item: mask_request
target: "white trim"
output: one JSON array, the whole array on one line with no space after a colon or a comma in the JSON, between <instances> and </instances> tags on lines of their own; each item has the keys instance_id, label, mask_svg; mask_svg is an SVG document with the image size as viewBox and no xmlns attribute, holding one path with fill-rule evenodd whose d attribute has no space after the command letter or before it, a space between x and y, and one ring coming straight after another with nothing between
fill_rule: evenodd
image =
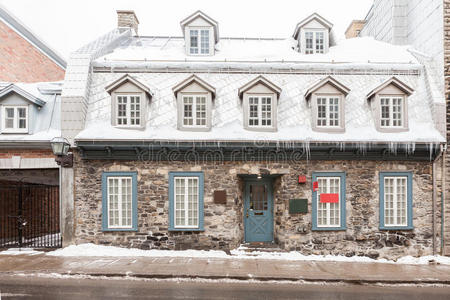
<instances>
[{"instance_id":1,"label":"white trim","mask_svg":"<svg viewBox=\"0 0 450 300\"><path fill-rule=\"evenodd\" d=\"M325 180L326 182L326 193L330 193L330 180L333 179L333 180L337 179L338 181L337 185L339 193L339 203L323 203L327 205L324 210L326 213L326 223L328 224L323 225L319 225L319 206L321 205L320 200L320 183L319 186L319 190L317 191L317 195L316 199L317 203L316 207L317 225L318 228L333 228L341 226L341 213L342 215L341 206L341 200L342 202L341 195L342 194L341 187L341 177L337 176L318 176L316 181ZM331 204L337 205L338 210L339 214L337 218L338 220L338 224L331 224Z\"/></svg>"},{"instance_id":2,"label":"white trim","mask_svg":"<svg viewBox=\"0 0 450 300\"><path fill-rule=\"evenodd\" d=\"M380 99L379 100L379 107L380 105L379 112L379 124L380 128L388 128L386 129L393 128L405 128L405 103L406 101L405 96L399 95L379 95ZM401 104L400 119L401 125L393 125L394 121L393 113L394 115L393 106L393 99L401 99ZM388 107L389 109L389 119L383 118L382 111L382 99L388 99L389 101ZM382 125L382 120L388 120L390 125Z\"/></svg>"},{"instance_id":3,"label":"white trim","mask_svg":"<svg viewBox=\"0 0 450 300\"><path fill-rule=\"evenodd\" d=\"M317 111L316 122L315 126L319 128L340 128L341 126L341 121L342 117L341 106L342 96L338 94L332 94L324 95L318 94L315 98L317 107ZM330 120L331 122L330 115L330 100L333 99L338 99L337 107L338 111L337 112L338 116L337 121L337 125L330 125ZM320 125L318 124L319 118L319 105L318 100L320 99L325 99L325 119L321 118L320 120L325 120L326 125Z\"/></svg>"},{"instance_id":4,"label":"white trim","mask_svg":"<svg viewBox=\"0 0 450 300\"><path fill-rule=\"evenodd\" d=\"M29 114L28 105L3 105L2 108L2 133L28 133L29 129ZM6 128L6 109L7 109L10 108L14 109L13 126L13 128ZM25 119L26 128L19 128L19 122L20 120L18 110L18 109L23 108L25 109L26 116ZM23 119L25 118L20 118Z\"/></svg>"},{"instance_id":5,"label":"white trim","mask_svg":"<svg viewBox=\"0 0 450 300\"><path fill-rule=\"evenodd\" d=\"M384 184L383 182L384 189L383 193L384 197L384 227L405 226L409 225L408 224L408 176L389 176L384 178ZM405 205L404 209L405 215L405 219L404 223L399 223L397 217L398 219L398 213L399 211L397 207L398 197L397 189L398 187L398 180L404 180L404 191L403 189L405 200ZM386 212L386 181L392 179L393 181L392 205L393 217L394 223L387 223Z\"/></svg>"},{"instance_id":6,"label":"white trim","mask_svg":"<svg viewBox=\"0 0 450 300\"><path fill-rule=\"evenodd\" d=\"M274 126L274 100L272 95L258 94L249 94L248 97L247 123L248 128L273 128ZM262 119L263 121L262 112L262 98L266 98L270 99L270 125L262 125ZM250 107L251 106L250 101L251 98L256 98L257 100L257 112L258 116L255 118L251 118L250 115L251 112ZM256 120L258 121L258 125L250 125L250 120ZM265 121L269 120L266 117Z\"/></svg>"},{"instance_id":7,"label":"white trim","mask_svg":"<svg viewBox=\"0 0 450 300\"><path fill-rule=\"evenodd\" d=\"M187 55L198 56L210 56L212 52L211 49L211 43L210 39L211 35L211 28L209 27L188 26L187 26L188 37L187 37L186 41L188 44L188 48L187 46L188 51ZM202 49L201 44L202 46L201 39L202 35L201 34L202 31L208 31L208 52L206 53L202 53ZM197 47L191 47L191 31L196 31L197 33ZM196 53L192 53L191 50L192 48L196 48L198 52Z\"/></svg>"},{"instance_id":8,"label":"white trim","mask_svg":"<svg viewBox=\"0 0 450 300\"><path fill-rule=\"evenodd\" d=\"M327 40L326 36L327 32L325 29L305 29L304 36L303 34L304 44L304 54L324 54L327 52L326 42ZM317 50L316 37L317 33L321 33L323 34L322 45L323 47L321 52ZM306 36L308 33L312 33L312 52L308 53L307 53L308 49L307 50Z\"/></svg>"},{"instance_id":9,"label":"white trim","mask_svg":"<svg viewBox=\"0 0 450 300\"><path fill-rule=\"evenodd\" d=\"M174 228L199 228L200 224L200 184L199 177L195 176L174 176L173 181L174 179L173 186L174 189L173 194L173 201L174 209L173 222ZM188 185L188 179L194 179L197 184L197 215L196 219L197 225L187 225L189 218L189 203L188 194L189 196L188 190L189 186ZM184 204L184 225L177 225L177 218L176 214L177 210L177 179L182 179L185 183L183 196Z\"/></svg>"},{"instance_id":10,"label":"white trim","mask_svg":"<svg viewBox=\"0 0 450 300\"><path fill-rule=\"evenodd\" d=\"M138 128L142 127L142 103L142 98L140 93L132 93L122 94L118 93L114 96L116 97L115 106L116 117L115 115L116 126L114 127L131 128ZM131 114L131 98L129 97L134 97L139 99L139 110L134 110L139 112L139 117L134 116L135 124L138 119L140 124L136 124L132 125L131 122L132 119ZM119 97L124 97L127 99L125 111L126 116L121 116L120 119L125 119L127 123L128 124L119 124ZM133 105L136 105L136 101L135 104Z\"/></svg>"},{"instance_id":11,"label":"white trim","mask_svg":"<svg viewBox=\"0 0 450 300\"><path fill-rule=\"evenodd\" d=\"M187 128L207 128L208 126L208 98L206 93L204 94L183 94L181 98L182 102L181 104L182 106L182 115L181 126ZM198 98L204 98L205 102L204 101L205 111L204 109L205 115L205 124L203 125L197 125L197 102ZM192 98L192 102L191 105L192 109L191 111L192 115L191 120L192 118L192 125L186 125L184 121L185 121L186 117L185 116L185 98Z\"/></svg>"},{"instance_id":12,"label":"white trim","mask_svg":"<svg viewBox=\"0 0 450 300\"><path fill-rule=\"evenodd\" d=\"M114 176L108 176L107 179L107 213L108 229L131 229L133 225L133 180L132 176L124 176L120 177ZM114 180L117 179L118 181L117 206L118 204L118 220L120 225L110 225L110 208L111 207L110 200L110 180ZM122 225L122 220L124 208L123 202L124 195L122 191L123 186L122 185L122 180L129 180L129 184L131 193L130 196L130 201L131 205L130 212L131 212L129 220L131 225Z\"/></svg>"}]
</instances>

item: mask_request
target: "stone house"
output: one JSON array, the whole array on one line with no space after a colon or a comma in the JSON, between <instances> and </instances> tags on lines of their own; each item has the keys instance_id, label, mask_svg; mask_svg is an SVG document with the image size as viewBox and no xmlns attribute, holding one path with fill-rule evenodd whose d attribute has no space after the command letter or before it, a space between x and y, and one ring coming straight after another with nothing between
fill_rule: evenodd
<instances>
[{"instance_id":1,"label":"stone house","mask_svg":"<svg viewBox=\"0 0 450 300\"><path fill-rule=\"evenodd\" d=\"M449 109L445 99L449 99L447 81L443 79L448 77L448 71L446 54L448 50L447 40L448 30L446 23L448 15L448 2L441 0L395 0L391 1L375 0L364 21L364 26L360 31L360 36L371 36L378 40L398 45L410 45L420 52L415 55L425 67L427 82L434 87L428 91L433 99L433 120L441 120L438 128L444 128L444 136L448 137L449 130L444 118L437 117ZM446 188L442 189L438 183L437 200L436 218L441 219L441 227L435 222L434 227L435 236L439 237L441 246L440 253L450 255L450 189L448 183L449 174L448 152L446 151L444 156L437 161L443 171L442 177L444 178Z\"/></svg>"},{"instance_id":2,"label":"stone house","mask_svg":"<svg viewBox=\"0 0 450 300\"><path fill-rule=\"evenodd\" d=\"M219 23L199 10L180 22L182 37L138 36L138 19L133 11L118 11L118 27L72 54L67 69L62 95L61 133L72 142L74 155L73 182L74 219L72 243L88 242L129 247L168 249L232 249L244 243L269 244L285 250L297 250L303 253L358 255L393 258L398 256L431 254L441 245L432 228L441 224L435 213L439 208L436 192L442 178L440 166L434 162L442 153L445 144L444 109L434 97L435 86L430 83L426 66L416 52L366 37L335 42L332 23L316 13L299 22L289 39L240 38L219 37Z\"/></svg>"},{"instance_id":3,"label":"stone house","mask_svg":"<svg viewBox=\"0 0 450 300\"><path fill-rule=\"evenodd\" d=\"M0 247L8 247L19 245L28 238L33 238L36 243L26 246L48 247L61 244L59 234L59 167L56 162L50 146L51 139L61 135L60 124L60 98L66 63L64 59L53 50L35 34L2 6L0 6L0 227ZM53 234L53 243L45 243L41 236ZM44 190L52 190L51 197L42 195ZM50 234L48 225L50 219L52 224Z\"/></svg>"}]
</instances>

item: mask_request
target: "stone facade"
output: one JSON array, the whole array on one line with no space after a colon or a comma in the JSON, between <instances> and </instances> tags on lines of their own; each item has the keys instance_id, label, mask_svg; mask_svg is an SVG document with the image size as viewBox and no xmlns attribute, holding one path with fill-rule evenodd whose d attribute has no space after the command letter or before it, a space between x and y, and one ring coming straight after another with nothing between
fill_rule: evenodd
<instances>
[{"instance_id":1,"label":"stone facade","mask_svg":"<svg viewBox=\"0 0 450 300\"><path fill-rule=\"evenodd\" d=\"M77 243L92 242L92 243L149 249L232 249L244 242L243 213L243 180L240 174L257 174L260 168L270 169L271 174L282 174L274 180L274 241L282 249L299 251L304 254L338 254L351 256L356 255L393 258L406 255L427 255L432 253L432 162L339 161L268 162L240 162L230 161L221 163L207 162L197 164L189 162L123 161L105 160L82 160L76 152L75 159L75 239ZM102 232L102 196L101 179L103 171L138 171L138 232ZM168 175L170 171L204 171L204 232L168 232L168 225ZM311 179L313 171L346 171L346 231L311 231L311 200L312 196ZM413 171L413 230L395 231L379 230L379 171ZM308 198L308 214L289 214L288 201L292 198ZM213 190L227 190L227 205L213 203ZM307 184L297 184L297 175L307 175Z\"/></svg>"},{"instance_id":2,"label":"stone facade","mask_svg":"<svg viewBox=\"0 0 450 300\"><path fill-rule=\"evenodd\" d=\"M447 127L447 142L450 137L450 0L444 0L444 62L445 84L446 113ZM450 255L450 179L450 152L447 148L447 152L445 153L446 169L446 184L445 194L444 221L444 234L443 238L444 242L444 254Z\"/></svg>"}]
</instances>

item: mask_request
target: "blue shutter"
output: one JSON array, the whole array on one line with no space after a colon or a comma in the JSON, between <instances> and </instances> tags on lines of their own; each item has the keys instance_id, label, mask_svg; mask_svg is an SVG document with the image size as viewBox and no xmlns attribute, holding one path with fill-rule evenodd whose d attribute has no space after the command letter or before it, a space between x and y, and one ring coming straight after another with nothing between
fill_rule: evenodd
<instances>
[{"instance_id":1,"label":"blue shutter","mask_svg":"<svg viewBox=\"0 0 450 300\"><path fill-rule=\"evenodd\" d=\"M379 214L380 218L379 223L379 230L408 230L413 229L413 208L412 197L413 199L412 190L412 172L379 172L379 198L380 196ZM407 226L385 226L384 219L384 213L385 209L384 202L384 181L385 177L407 177Z\"/></svg>"},{"instance_id":2,"label":"blue shutter","mask_svg":"<svg viewBox=\"0 0 450 300\"><path fill-rule=\"evenodd\" d=\"M312 230L317 231L325 231L346 230L346 174L343 172L312 172L312 181L311 185L313 185L313 182L317 181L319 177L340 177L340 189L341 193L340 202L340 227L318 227L317 224L317 192L314 192L313 186L311 186L312 190Z\"/></svg>"},{"instance_id":3,"label":"blue shutter","mask_svg":"<svg viewBox=\"0 0 450 300\"><path fill-rule=\"evenodd\" d=\"M102 231L138 231L137 206L137 172L103 172L102 177ZM111 177L132 177L132 227L123 229L121 228L108 228L108 198L107 200L108 178Z\"/></svg>"},{"instance_id":4,"label":"blue shutter","mask_svg":"<svg viewBox=\"0 0 450 300\"><path fill-rule=\"evenodd\" d=\"M204 231L204 176L203 172L169 172L169 231ZM175 225L174 217L175 219L174 204L175 199L174 194L174 181L175 177L198 177L199 187L199 228L175 228L174 223Z\"/></svg>"}]
</instances>

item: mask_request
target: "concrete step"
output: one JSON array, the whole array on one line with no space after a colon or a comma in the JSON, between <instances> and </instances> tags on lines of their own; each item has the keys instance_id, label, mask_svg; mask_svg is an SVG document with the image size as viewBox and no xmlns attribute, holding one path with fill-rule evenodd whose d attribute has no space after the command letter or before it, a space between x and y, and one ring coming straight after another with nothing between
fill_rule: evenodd
<instances>
[{"instance_id":1,"label":"concrete step","mask_svg":"<svg viewBox=\"0 0 450 300\"><path fill-rule=\"evenodd\" d=\"M286 252L285 250L281 249L278 245L274 243L260 242L253 242L251 243L245 243L240 245L239 249L243 250L250 253L253 252Z\"/></svg>"}]
</instances>

